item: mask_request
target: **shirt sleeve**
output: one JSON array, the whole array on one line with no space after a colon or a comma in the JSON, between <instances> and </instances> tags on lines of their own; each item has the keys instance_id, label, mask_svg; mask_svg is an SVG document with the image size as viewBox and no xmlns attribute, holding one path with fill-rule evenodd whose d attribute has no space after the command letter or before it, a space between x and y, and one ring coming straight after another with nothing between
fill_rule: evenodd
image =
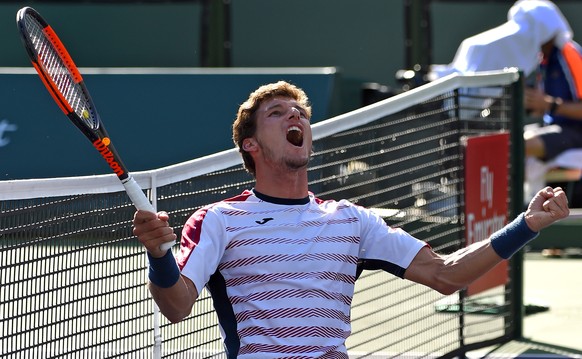
<instances>
[{"instance_id":1,"label":"shirt sleeve","mask_svg":"<svg viewBox=\"0 0 582 359\"><path fill-rule=\"evenodd\" d=\"M205 208L197 211L187 221L182 231L180 251L177 257L177 262L182 274L192 280L199 294L208 282L211 275L215 273L225 250L225 238L223 229L224 227L219 217L211 208Z\"/></svg>"},{"instance_id":2,"label":"shirt sleeve","mask_svg":"<svg viewBox=\"0 0 582 359\"><path fill-rule=\"evenodd\" d=\"M383 219L377 214L372 211L361 208L359 211L362 218L362 235L360 245L360 262L363 269L382 269L395 275L402 278L405 271L422 248L429 245L427 243L414 237L400 228L393 228L387 225Z\"/></svg>"}]
</instances>

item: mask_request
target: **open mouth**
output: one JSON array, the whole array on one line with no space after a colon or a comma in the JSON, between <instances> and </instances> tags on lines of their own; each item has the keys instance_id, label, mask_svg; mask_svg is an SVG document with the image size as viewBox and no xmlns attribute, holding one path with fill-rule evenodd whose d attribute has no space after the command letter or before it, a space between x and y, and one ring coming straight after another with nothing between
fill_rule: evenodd
<instances>
[{"instance_id":1,"label":"open mouth","mask_svg":"<svg viewBox=\"0 0 582 359\"><path fill-rule=\"evenodd\" d=\"M303 133L302 131L299 127L295 126L291 126L287 131L287 136L286 134L287 141L294 145L294 146L301 147L303 143Z\"/></svg>"}]
</instances>

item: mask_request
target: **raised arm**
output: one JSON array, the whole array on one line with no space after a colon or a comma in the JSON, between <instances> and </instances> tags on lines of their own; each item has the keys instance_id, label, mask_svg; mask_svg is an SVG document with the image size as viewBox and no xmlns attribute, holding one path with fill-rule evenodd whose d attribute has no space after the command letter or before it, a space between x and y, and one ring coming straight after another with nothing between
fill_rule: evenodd
<instances>
[{"instance_id":1,"label":"raised arm","mask_svg":"<svg viewBox=\"0 0 582 359\"><path fill-rule=\"evenodd\" d=\"M164 251L160 249L160 245L165 242L175 241L176 237L173 228L169 226L169 218L167 213L161 211L156 214L144 211L137 211L134 216L133 223L133 233L137 236L140 243L146 248L149 262L149 289L162 314L172 322L178 322L190 314L194 303L198 296L195 286L189 278L181 275L171 250Z\"/></svg>"},{"instance_id":2,"label":"raised arm","mask_svg":"<svg viewBox=\"0 0 582 359\"><path fill-rule=\"evenodd\" d=\"M439 255L426 246L417 255L405 273L404 278L430 287L444 294L451 294L458 290L462 289L488 271L501 261L509 258L537 235L539 231L555 222L568 216L569 211L566 193L560 188L547 187L537 193L530 203L526 212L521 214L512 222L486 240L472 244L449 255Z\"/></svg>"}]
</instances>

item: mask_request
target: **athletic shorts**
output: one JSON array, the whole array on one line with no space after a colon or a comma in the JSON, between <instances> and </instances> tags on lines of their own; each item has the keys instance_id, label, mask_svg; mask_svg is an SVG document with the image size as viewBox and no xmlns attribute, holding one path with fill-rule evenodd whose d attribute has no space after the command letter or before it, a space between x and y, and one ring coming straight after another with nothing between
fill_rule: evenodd
<instances>
[{"instance_id":1,"label":"athletic shorts","mask_svg":"<svg viewBox=\"0 0 582 359\"><path fill-rule=\"evenodd\" d=\"M535 134L535 135L540 137L544 143L545 147L546 157L544 160L548 161L554 158L566 150L573 148L582 148L582 126L573 126L565 124L559 125L549 125L538 127L534 129L528 126L528 130L532 130Z\"/></svg>"}]
</instances>

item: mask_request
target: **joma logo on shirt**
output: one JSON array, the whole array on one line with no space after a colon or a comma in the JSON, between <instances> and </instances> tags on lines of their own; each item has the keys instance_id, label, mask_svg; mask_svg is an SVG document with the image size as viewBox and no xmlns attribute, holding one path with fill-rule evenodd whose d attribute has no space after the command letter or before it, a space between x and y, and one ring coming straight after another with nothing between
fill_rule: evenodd
<instances>
[{"instance_id":1,"label":"joma logo on shirt","mask_svg":"<svg viewBox=\"0 0 582 359\"><path fill-rule=\"evenodd\" d=\"M254 221L258 224L262 225L274 219L275 218L264 218L263 219L259 221Z\"/></svg>"}]
</instances>

